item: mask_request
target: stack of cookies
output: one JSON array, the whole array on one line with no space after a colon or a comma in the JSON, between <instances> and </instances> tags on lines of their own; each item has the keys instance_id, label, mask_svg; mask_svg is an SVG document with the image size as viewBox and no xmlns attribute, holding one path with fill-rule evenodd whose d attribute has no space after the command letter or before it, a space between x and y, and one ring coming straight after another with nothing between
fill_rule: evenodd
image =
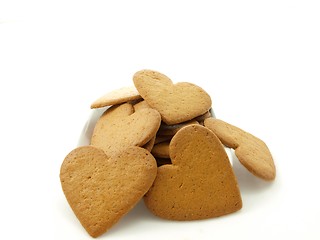
<instances>
[{"instance_id":1,"label":"stack of cookies","mask_svg":"<svg viewBox=\"0 0 320 240\"><path fill-rule=\"evenodd\" d=\"M236 177L224 148L225 146L235 149L235 153L241 163L254 175L265 180L274 180L276 170L270 151L264 142L250 133L212 116L210 109L212 104L210 96L201 88L191 83L181 82L175 84L164 74L149 70L142 70L133 75L134 87L121 88L105 95L95 101L90 107L95 108L107 107L95 126L90 145L76 148L67 155L61 166L60 177L62 188L70 206L82 225L92 237L97 237L106 232L138 203L143 198L148 209L155 215L168 220L195 220L212 218L235 212L242 207L241 195Z\"/></svg>"}]
</instances>

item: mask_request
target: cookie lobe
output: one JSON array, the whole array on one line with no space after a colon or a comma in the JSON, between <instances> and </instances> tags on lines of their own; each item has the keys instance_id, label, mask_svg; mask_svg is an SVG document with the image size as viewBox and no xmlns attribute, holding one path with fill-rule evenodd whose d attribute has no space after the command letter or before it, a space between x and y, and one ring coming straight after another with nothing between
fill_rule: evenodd
<instances>
[{"instance_id":1,"label":"cookie lobe","mask_svg":"<svg viewBox=\"0 0 320 240\"><path fill-rule=\"evenodd\" d=\"M247 168L249 172L260 178L265 180L270 181L274 180L276 176L276 170L272 155L267 146L262 140L251 134L237 127L219 119L208 118L204 120L204 125L216 134L223 144L234 149L235 149L235 154L238 158L241 164Z\"/></svg>"}]
</instances>

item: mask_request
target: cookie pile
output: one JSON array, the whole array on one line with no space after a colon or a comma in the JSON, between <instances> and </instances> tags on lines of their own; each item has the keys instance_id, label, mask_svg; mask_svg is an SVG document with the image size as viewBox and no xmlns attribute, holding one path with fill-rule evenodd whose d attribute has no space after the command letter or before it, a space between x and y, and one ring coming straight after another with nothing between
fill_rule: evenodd
<instances>
[{"instance_id":1,"label":"cookie pile","mask_svg":"<svg viewBox=\"0 0 320 240\"><path fill-rule=\"evenodd\" d=\"M95 108L107 107L95 126L90 145L76 148L67 155L62 164L60 174L62 188L69 204L82 225L92 237L97 237L106 232L137 204L143 197L146 206L154 215L171 220L196 220L216 217L235 212L242 207L241 195L235 175L223 145L233 148L240 162L254 175L265 180L274 180L276 170L270 151L262 140L228 123L211 116L211 98L202 88L190 83L182 82L174 84L167 76L156 71L142 70L133 75L134 87L122 88L107 94L96 100L90 107Z\"/></svg>"}]
</instances>

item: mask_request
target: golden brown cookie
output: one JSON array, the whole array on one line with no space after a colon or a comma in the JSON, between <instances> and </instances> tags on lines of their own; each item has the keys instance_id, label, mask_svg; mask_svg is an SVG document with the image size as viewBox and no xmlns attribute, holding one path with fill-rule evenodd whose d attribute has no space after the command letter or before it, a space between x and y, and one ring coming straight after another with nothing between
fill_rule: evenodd
<instances>
[{"instance_id":1,"label":"golden brown cookie","mask_svg":"<svg viewBox=\"0 0 320 240\"><path fill-rule=\"evenodd\" d=\"M170 158L169 151L169 147L170 141L166 141L164 142L159 143L155 145L154 145L151 151L151 153L152 153L154 157L161 158Z\"/></svg>"},{"instance_id":2,"label":"golden brown cookie","mask_svg":"<svg viewBox=\"0 0 320 240\"><path fill-rule=\"evenodd\" d=\"M182 82L175 84L165 75L155 71L149 70L143 70L136 73L133 78L135 86L145 101L153 108L160 112L163 122L169 125L185 122L205 113L211 108L211 98L202 88L190 83Z\"/></svg>"},{"instance_id":3,"label":"golden brown cookie","mask_svg":"<svg viewBox=\"0 0 320 240\"><path fill-rule=\"evenodd\" d=\"M134 86L130 86L132 87L125 87L115 90L104 95L96 100L91 104L91 108L99 108L107 106L120 104L126 102L133 100L140 99L141 97L139 93Z\"/></svg>"},{"instance_id":4,"label":"golden brown cookie","mask_svg":"<svg viewBox=\"0 0 320 240\"><path fill-rule=\"evenodd\" d=\"M239 160L252 174L265 180L274 180L276 175L276 170L272 156L266 144L262 140L243 130L230 124L218 119L209 118L204 121L205 126L211 130L216 134L223 144L234 149L235 149L235 154Z\"/></svg>"},{"instance_id":5,"label":"golden brown cookie","mask_svg":"<svg viewBox=\"0 0 320 240\"><path fill-rule=\"evenodd\" d=\"M160 217L173 220L192 220L216 217L237 211L242 208L242 202L238 185L227 155L222 144L216 136L208 129L199 125L192 125L182 128L172 139L170 145L170 157L173 164L163 165L159 167L156 179L144 199L146 205L151 212Z\"/></svg>"},{"instance_id":6,"label":"golden brown cookie","mask_svg":"<svg viewBox=\"0 0 320 240\"><path fill-rule=\"evenodd\" d=\"M87 232L93 237L98 237L109 229L118 222L120 218L130 211L148 190L152 184L155 178L157 170L156 162L152 155L146 150L138 147L129 147L118 155L109 158L102 150L92 146L84 146L71 151L66 157L61 167L60 174L60 178L62 187L67 200L73 211Z\"/></svg>"},{"instance_id":7,"label":"golden brown cookie","mask_svg":"<svg viewBox=\"0 0 320 240\"><path fill-rule=\"evenodd\" d=\"M200 124L195 120L194 119L181 123L172 125L168 125L162 122L158 131L157 134L163 136L172 136L174 135L183 127L194 124Z\"/></svg>"},{"instance_id":8,"label":"golden brown cookie","mask_svg":"<svg viewBox=\"0 0 320 240\"><path fill-rule=\"evenodd\" d=\"M101 148L110 156L131 146L143 146L155 136L157 131L159 128L161 120L160 114L155 109L142 109L131 114L129 110L131 106L131 111L133 111L132 105L126 103L121 105L110 108L100 117L95 126L91 140L91 145Z\"/></svg>"}]
</instances>

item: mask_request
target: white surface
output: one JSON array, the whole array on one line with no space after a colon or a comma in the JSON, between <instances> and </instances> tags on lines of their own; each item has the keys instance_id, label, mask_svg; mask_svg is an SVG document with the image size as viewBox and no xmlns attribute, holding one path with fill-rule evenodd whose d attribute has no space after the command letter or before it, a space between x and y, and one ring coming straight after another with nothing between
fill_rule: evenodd
<instances>
[{"instance_id":1,"label":"white surface","mask_svg":"<svg viewBox=\"0 0 320 240\"><path fill-rule=\"evenodd\" d=\"M273 184L266 183L252 177L239 166L235 166L243 197L243 209L235 214L211 220L192 222L170 222L153 217L141 203L117 225L99 239L278 239L320 239L319 220L320 213L319 176L320 163L318 154L320 129L319 105L320 53L320 1L283 1L160 1L156 3L149 1L9 1L0 1L0 107L2 114L0 119L1 163L0 185L1 239L90 239L70 210L60 188L59 169L64 158L76 145L91 103L107 91L132 84L131 77L135 72L144 68L151 68L165 73L175 81L189 81L201 86L212 96L214 110L218 117L257 135L267 143L274 157L277 168L277 178Z\"/></svg>"}]
</instances>

